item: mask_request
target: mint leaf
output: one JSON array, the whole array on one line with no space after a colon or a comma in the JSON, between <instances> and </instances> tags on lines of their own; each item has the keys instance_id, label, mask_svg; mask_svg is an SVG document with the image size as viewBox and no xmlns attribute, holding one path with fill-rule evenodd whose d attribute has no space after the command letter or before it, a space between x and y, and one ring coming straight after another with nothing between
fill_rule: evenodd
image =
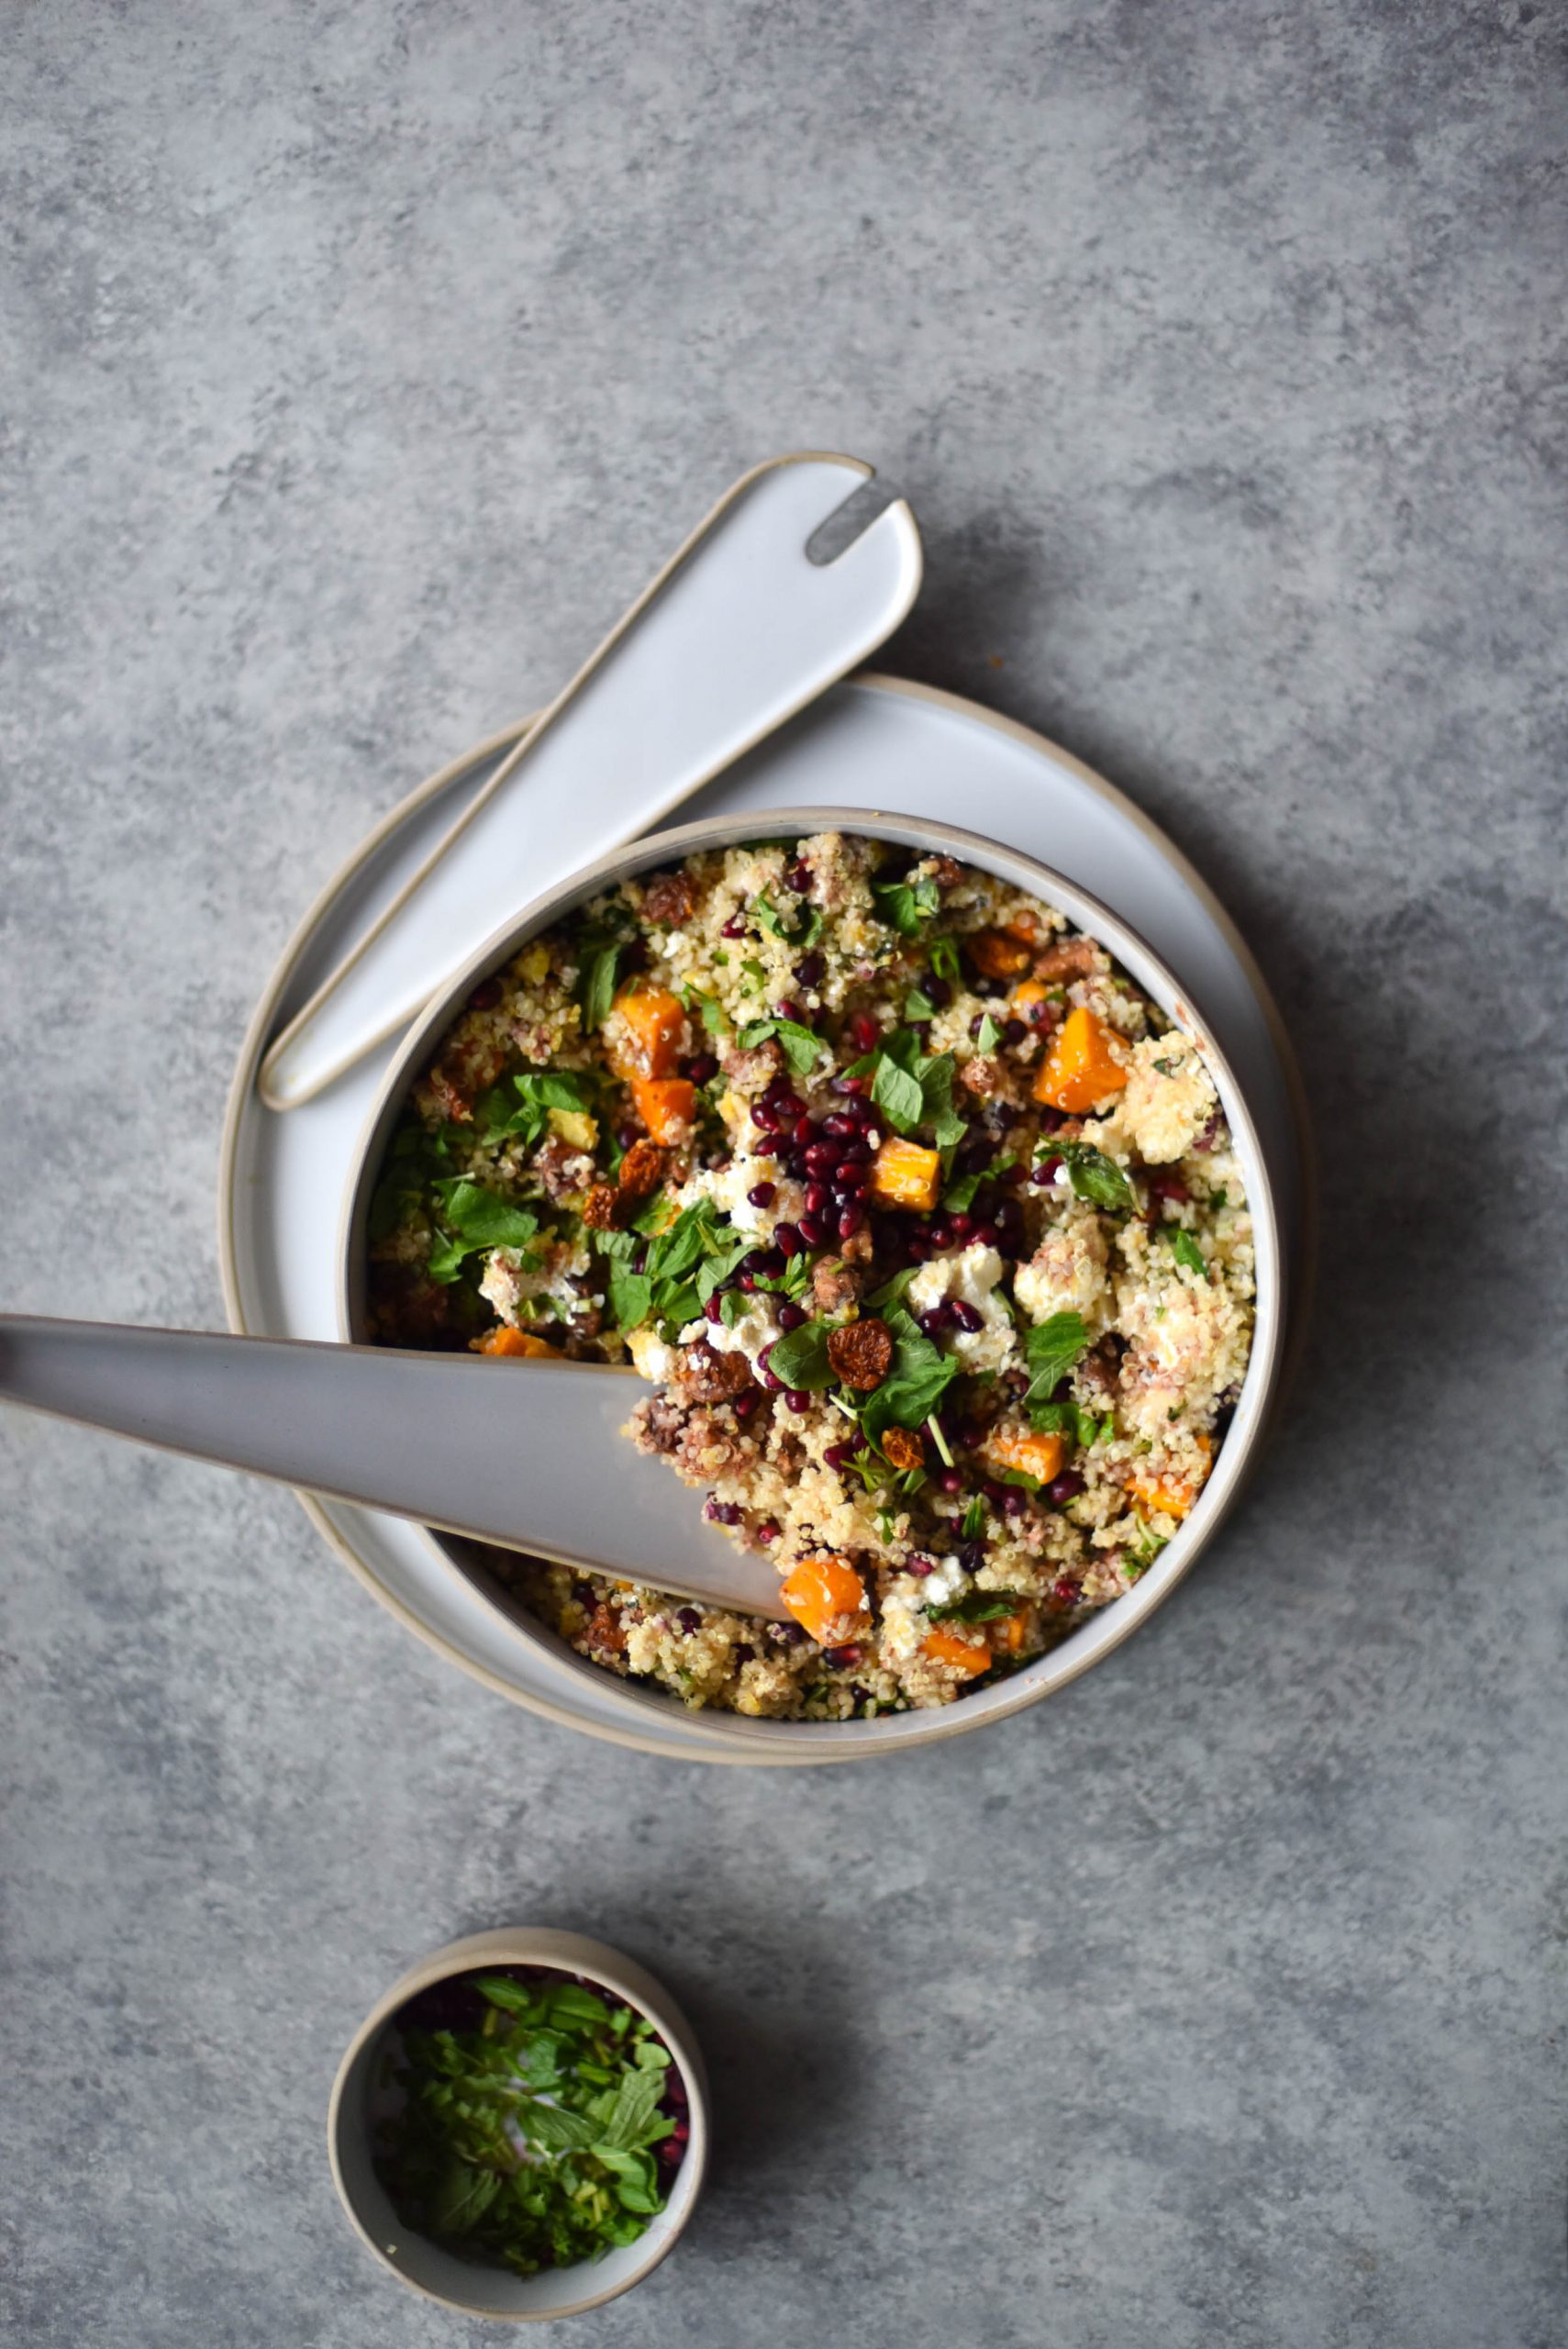
<instances>
[{"instance_id":1,"label":"mint leaf","mask_svg":"<svg viewBox=\"0 0 1568 2349\"><path fill-rule=\"evenodd\" d=\"M776 1039L783 1053L796 1076L807 1076L828 1049L824 1041L804 1024L775 1016L743 1026L737 1040L742 1049L751 1050L772 1039Z\"/></svg>"},{"instance_id":2,"label":"mint leaf","mask_svg":"<svg viewBox=\"0 0 1568 2349\"><path fill-rule=\"evenodd\" d=\"M872 1090L872 1098L898 1133L906 1136L913 1133L923 1120L926 1102L919 1080L901 1068L885 1052L878 1060Z\"/></svg>"},{"instance_id":3,"label":"mint leaf","mask_svg":"<svg viewBox=\"0 0 1568 2349\"><path fill-rule=\"evenodd\" d=\"M602 1026L613 1002L618 960L623 950L623 941L594 941L584 940L583 957L576 991L584 1033L593 1033Z\"/></svg>"},{"instance_id":4,"label":"mint leaf","mask_svg":"<svg viewBox=\"0 0 1568 2349\"><path fill-rule=\"evenodd\" d=\"M1075 1311L1063 1311L1051 1316L1043 1323L1029 1330L1025 1341L1025 1353L1031 1374L1031 1383L1025 1400L1030 1403L1047 1401L1055 1386L1068 1375L1086 1350L1090 1340L1083 1317Z\"/></svg>"},{"instance_id":5,"label":"mint leaf","mask_svg":"<svg viewBox=\"0 0 1568 2349\"><path fill-rule=\"evenodd\" d=\"M623 1261L611 1260L606 1283L606 1299L612 1318L622 1331L628 1331L644 1324L650 1319L652 1309L652 1284L646 1275L634 1274Z\"/></svg>"},{"instance_id":6,"label":"mint leaf","mask_svg":"<svg viewBox=\"0 0 1568 2349\"><path fill-rule=\"evenodd\" d=\"M731 1032L731 1026L728 1017L717 1001L689 987L683 989L683 999L688 1009L695 1010L706 1033L720 1040L728 1040Z\"/></svg>"},{"instance_id":7,"label":"mint leaf","mask_svg":"<svg viewBox=\"0 0 1568 2349\"><path fill-rule=\"evenodd\" d=\"M872 894L881 917L906 938L918 936L922 923L930 919L940 908L940 893L934 877L927 874L913 885L904 881L872 884Z\"/></svg>"},{"instance_id":8,"label":"mint leaf","mask_svg":"<svg viewBox=\"0 0 1568 2349\"><path fill-rule=\"evenodd\" d=\"M931 970L938 976L952 984L961 983L962 970L955 941L946 936L933 936L929 942L929 958Z\"/></svg>"},{"instance_id":9,"label":"mint leaf","mask_svg":"<svg viewBox=\"0 0 1568 2349\"><path fill-rule=\"evenodd\" d=\"M983 1056L994 1053L1000 1040L1000 1032L990 1014L986 1012L983 1015L976 1041L978 1052Z\"/></svg>"},{"instance_id":10,"label":"mint leaf","mask_svg":"<svg viewBox=\"0 0 1568 2349\"><path fill-rule=\"evenodd\" d=\"M1062 1435L1081 1448L1087 1449L1101 1436L1108 1436L1114 1429L1114 1416L1108 1413L1101 1420L1071 1397L1029 1403L1030 1424L1035 1432L1053 1432Z\"/></svg>"},{"instance_id":11,"label":"mint leaf","mask_svg":"<svg viewBox=\"0 0 1568 2349\"><path fill-rule=\"evenodd\" d=\"M923 1335L906 1308L898 1305L883 1316L895 1339L895 1354L885 1380L866 1397L859 1412L862 1432L875 1442L888 1426L920 1427L962 1370L958 1357L948 1355Z\"/></svg>"},{"instance_id":12,"label":"mint leaf","mask_svg":"<svg viewBox=\"0 0 1568 2349\"><path fill-rule=\"evenodd\" d=\"M965 1541L973 1540L982 1533L985 1521L985 1507L980 1496L974 1496L967 1505L961 1524L961 1534Z\"/></svg>"},{"instance_id":13,"label":"mint leaf","mask_svg":"<svg viewBox=\"0 0 1568 2349\"><path fill-rule=\"evenodd\" d=\"M935 1018L937 1007L919 986L912 986L906 994L902 1015L906 1021L926 1023Z\"/></svg>"},{"instance_id":14,"label":"mint leaf","mask_svg":"<svg viewBox=\"0 0 1568 2349\"><path fill-rule=\"evenodd\" d=\"M768 1367L788 1388L822 1391L834 1383L834 1375L826 1348L830 1325L821 1319L814 1319L774 1341L768 1356Z\"/></svg>"},{"instance_id":15,"label":"mint leaf","mask_svg":"<svg viewBox=\"0 0 1568 2349\"><path fill-rule=\"evenodd\" d=\"M1081 1141L1047 1137L1044 1144L1045 1153L1060 1155L1067 1164L1073 1191L1086 1202L1112 1210L1131 1208L1136 1203L1131 1185L1121 1167L1094 1146Z\"/></svg>"},{"instance_id":16,"label":"mint leaf","mask_svg":"<svg viewBox=\"0 0 1568 2349\"><path fill-rule=\"evenodd\" d=\"M822 934L824 920L821 911L814 906L803 904L797 916L788 921L772 901L771 892L765 891L755 902L751 911L760 927L774 937L803 951L816 944Z\"/></svg>"},{"instance_id":17,"label":"mint leaf","mask_svg":"<svg viewBox=\"0 0 1568 2349\"><path fill-rule=\"evenodd\" d=\"M1165 1227L1165 1232L1177 1264L1206 1280L1208 1276L1208 1265L1200 1247L1193 1235L1181 1226Z\"/></svg>"},{"instance_id":18,"label":"mint leaf","mask_svg":"<svg viewBox=\"0 0 1568 2349\"><path fill-rule=\"evenodd\" d=\"M1004 1620L1013 1614L1023 1602L1019 1593L973 1589L953 1600L927 1609L928 1619L933 1621L959 1621L970 1624L979 1624Z\"/></svg>"}]
</instances>

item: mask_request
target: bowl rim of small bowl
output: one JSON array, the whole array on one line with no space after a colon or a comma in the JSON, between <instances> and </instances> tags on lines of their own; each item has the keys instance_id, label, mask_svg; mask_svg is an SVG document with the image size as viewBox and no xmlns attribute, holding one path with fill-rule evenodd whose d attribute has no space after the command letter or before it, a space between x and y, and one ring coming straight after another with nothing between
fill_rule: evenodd
<instances>
[{"instance_id":1,"label":"bowl rim of small bowl","mask_svg":"<svg viewBox=\"0 0 1568 2349\"><path fill-rule=\"evenodd\" d=\"M383 2267L420 2296L466 2315L504 2322L546 2322L587 2312L635 2288L663 2262L685 2231L704 2188L710 2148L709 2091L699 2043L687 2017L662 1984L633 1958L590 1936L562 1929L517 1925L460 1937L418 1960L381 1996L354 2032L338 2065L328 2099L326 2129L330 2169L340 2202L356 2233ZM648 2253L620 2280L603 2289L586 2291L565 2307L536 2310L503 2309L453 2297L409 2272L393 2256L361 2211L344 2172L340 2143L353 2118L347 2110L349 2087L361 2057L412 1998L435 1984L479 1970L508 1965L539 1966L585 1977L648 2018L671 2053L686 2091L690 2134L665 2207L673 2221L651 2243L652 2228L639 2242L650 2243ZM595 2274L593 2263L578 2263L585 2279ZM542 2271L564 2277L579 2271L568 2268ZM493 2272L475 2263L476 2277Z\"/></svg>"},{"instance_id":2,"label":"bowl rim of small bowl","mask_svg":"<svg viewBox=\"0 0 1568 2349\"><path fill-rule=\"evenodd\" d=\"M1063 1642L1000 1681L943 1707L833 1722L777 1721L708 1709L684 1711L684 1726L712 1740L712 1760L769 1764L844 1761L912 1750L1015 1715L1080 1677L1140 1628L1183 1580L1239 1498L1268 1432L1286 1363L1289 1276L1274 1183L1244 1091L1190 990L1139 931L1103 899L1028 852L944 821L883 809L824 805L745 810L645 834L550 885L490 933L442 985L402 1035L362 1122L340 1211L334 1257L339 1337L362 1343L362 1230L380 1156L423 1056L459 1015L472 988L507 963L530 938L619 882L706 850L837 831L926 852L946 853L1040 897L1105 947L1199 1048L1216 1083L1245 1176L1254 1243L1254 1331L1240 1397L1213 1472L1188 1518L1135 1586L1088 1618ZM452 1545L455 1539L422 1529L449 1571L462 1575L473 1595L567 1679L591 1686L627 1716L609 1734L650 1752L665 1750L639 1731L679 1701L673 1695L630 1686L584 1658L515 1599L498 1598ZM580 1730L598 1731L564 1703L529 1691L526 1705Z\"/></svg>"}]
</instances>

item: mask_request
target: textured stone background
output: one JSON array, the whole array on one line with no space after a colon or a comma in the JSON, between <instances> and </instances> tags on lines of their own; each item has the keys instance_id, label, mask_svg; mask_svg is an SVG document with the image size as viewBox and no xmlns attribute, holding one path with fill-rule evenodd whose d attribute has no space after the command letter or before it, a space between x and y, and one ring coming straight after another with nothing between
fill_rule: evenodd
<instances>
[{"instance_id":1,"label":"textured stone background","mask_svg":"<svg viewBox=\"0 0 1568 2349\"><path fill-rule=\"evenodd\" d=\"M18 0L0 28L4 628L3 1289L13 1308L217 1323L212 1199L221 1099L244 1019L292 923L329 867L412 779L552 690L717 489L759 455L812 443L863 453L909 489L927 535L929 587L889 665L994 699L1131 786L1210 874L1257 944L1299 1041L1326 1161L1320 1313L1294 1421L1245 1508L1182 1598L1086 1683L1010 1728L895 1765L784 1778L664 1766L536 1724L426 1653L331 1563L288 1497L20 1417L5 1420L4 2306L29 2343L423 2344L472 2336L379 2277L340 2222L322 2155L322 2107L341 2043L399 1965L452 1932L517 1917L581 1922L647 1955L686 1998L714 2054L723 2143L688 2243L643 2293L579 2324L584 2343L1018 2343L1542 2348L1562 2339L1565 2124L1562 1449L1563 890L1563 17L1518 0L1051 5L412 0Z\"/></svg>"}]
</instances>

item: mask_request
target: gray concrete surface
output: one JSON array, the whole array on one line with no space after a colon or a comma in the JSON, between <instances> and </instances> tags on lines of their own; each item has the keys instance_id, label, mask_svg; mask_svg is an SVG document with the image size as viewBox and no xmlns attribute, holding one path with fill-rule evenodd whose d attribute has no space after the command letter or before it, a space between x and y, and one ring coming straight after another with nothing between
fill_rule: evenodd
<instances>
[{"instance_id":1,"label":"gray concrete surface","mask_svg":"<svg viewBox=\"0 0 1568 2349\"><path fill-rule=\"evenodd\" d=\"M1321 1308L1294 1420L1245 1509L1180 1601L1090 1680L1015 1726L898 1765L789 1778L662 1766L533 1723L427 1654L324 1553L289 1498L39 1422L4 1422L6 1941L0 2306L28 2343L407 2345L480 2337L384 2281L339 2220L320 2128L334 2059L365 2005L406 1959L456 1932L517 1917L582 1923L644 1955L687 1998L715 2058L722 2150L691 2238L644 2292L577 2325L584 2344L1017 2344L1541 2349L1564 2338L1562 1275L1563 17L1518 2L888 6L221 0L134 8L31 0L0 26L5 775L1 1296L26 1309L215 1323L214 1162L224 1089L245 1018L294 919L333 863L411 779L551 690L712 494L757 456L811 443L863 452L909 488L927 533L930 584L890 664L984 696L1104 765L1198 858L1257 943L1299 1041L1326 1156Z\"/></svg>"}]
</instances>

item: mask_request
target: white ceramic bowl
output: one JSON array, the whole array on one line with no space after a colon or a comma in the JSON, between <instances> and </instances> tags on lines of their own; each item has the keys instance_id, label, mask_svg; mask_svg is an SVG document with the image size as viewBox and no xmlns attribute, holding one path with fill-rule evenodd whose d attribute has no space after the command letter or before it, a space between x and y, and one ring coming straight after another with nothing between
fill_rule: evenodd
<instances>
[{"instance_id":1,"label":"white ceramic bowl","mask_svg":"<svg viewBox=\"0 0 1568 2349\"><path fill-rule=\"evenodd\" d=\"M794 807L695 824L650 836L584 870L536 900L484 941L411 1028L388 1069L361 1139L339 1233L339 1329L344 1338L364 1341L364 1224L382 1153L409 1089L475 985L576 906L619 881L700 852L765 835L784 838L839 829L922 852L945 852L1040 897L1100 942L1202 1051L1217 1085L1242 1167L1254 1226L1257 1292L1254 1339L1244 1386L1215 1468L1191 1515L1134 1588L1091 1617L1061 1645L1004 1680L941 1708L845 1722L784 1722L709 1711L683 1717L729 1758L852 1759L927 1744L1016 1713L1073 1679L1120 1644L1170 1594L1217 1531L1253 1464L1279 1388L1287 1330L1286 1271L1278 1205L1256 1129L1241 1088L1175 974L1110 908L1044 864L1003 845L944 824L853 808ZM612 1688L629 1733L643 1731L676 1699L619 1681L579 1655L487 1577L481 1550L454 1537L436 1535L453 1564L562 1675Z\"/></svg>"},{"instance_id":2,"label":"white ceramic bowl","mask_svg":"<svg viewBox=\"0 0 1568 2349\"><path fill-rule=\"evenodd\" d=\"M328 2119L328 2151L335 2184L355 2230L376 2257L410 2288L465 2313L522 2322L583 2313L634 2288L666 2256L689 2220L704 2184L709 2136L707 2087L700 2053L686 2019L657 1982L629 1958L594 1940L568 1932L517 1927L470 1936L430 1954L388 1990L367 2016L342 2059L332 2088ZM648 2017L673 2054L687 2092L691 2134L665 2208L634 2243L612 2251L598 2262L523 2277L467 2261L402 2227L374 2171L367 2103L384 2033L400 2009L417 1993L455 1976L507 1965L543 1966L586 1976Z\"/></svg>"}]
</instances>

